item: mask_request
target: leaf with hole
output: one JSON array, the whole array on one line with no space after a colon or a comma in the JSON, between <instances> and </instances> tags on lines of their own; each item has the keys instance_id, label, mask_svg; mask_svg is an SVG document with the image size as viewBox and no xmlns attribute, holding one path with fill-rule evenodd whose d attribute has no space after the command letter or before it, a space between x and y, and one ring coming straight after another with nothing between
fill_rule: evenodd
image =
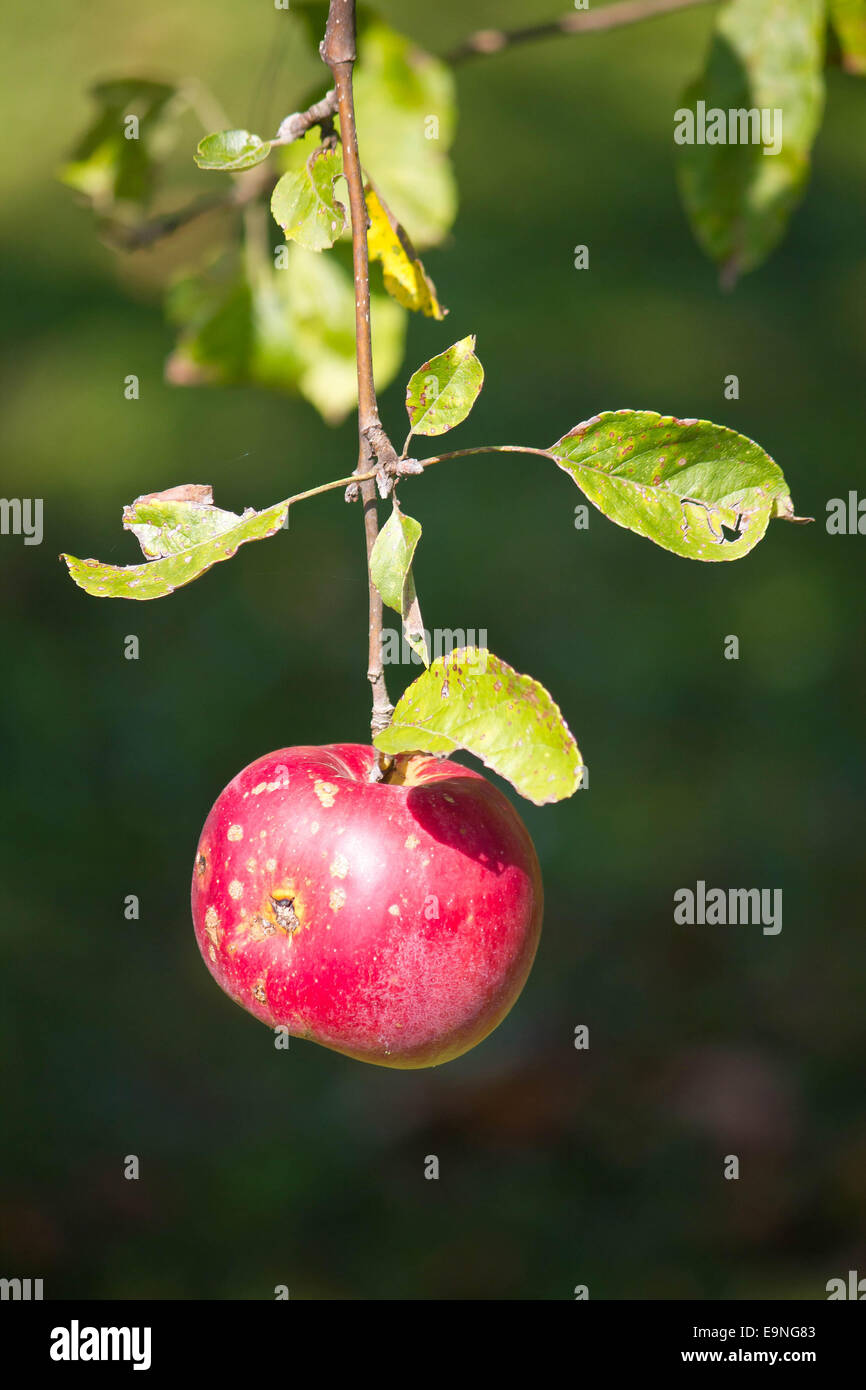
<instances>
[{"instance_id":1,"label":"leaf with hole","mask_svg":"<svg viewBox=\"0 0 866 1390\"><path fill-rule=\"evenodd\" d=\"M556 704L544 687L527 675L521 675L488 650L468 647L438 658L404 693L396 706L390 726L375 736L374 743L383 753L393 755L415 751L446 755L462 749L480 758L487 767L508 780L522 796L540 805L565 799L578 789L583 773L583 761L576 743Z\"/></svg>"},{"instance_id":2,"label":"leaf with hole","mask_svg":"<svg viewBox=\"0 0 866 1390\"><path fill-rule=\"evenodd\" d=\"M123 510L123 525L135 534L148 561L142 564L119 567L63 554L73 582L93 596L145 600L163 597L196 579L213 565L233 557L240 545L272 536L285 525L289 504L287 500L259 513L249 508L241 515L213 507L211 489L204 485L184 485L163 492L144 495Z\"/></svg>"},{"instance_id":3,"label":"leaf with hole","mask_svg":"<svg viewBox=\"0 0 866 1390\"><path fill-rule=\"evenodd\" d=\"M749 552L763 536L772 517L798 522L782 471L758 444L730 429L700 420L681 420L651 411L605 412L579 425L550 447L550 455L606 517L681 556L706 561L733 560Z\"/></svg>"}]
</instances>

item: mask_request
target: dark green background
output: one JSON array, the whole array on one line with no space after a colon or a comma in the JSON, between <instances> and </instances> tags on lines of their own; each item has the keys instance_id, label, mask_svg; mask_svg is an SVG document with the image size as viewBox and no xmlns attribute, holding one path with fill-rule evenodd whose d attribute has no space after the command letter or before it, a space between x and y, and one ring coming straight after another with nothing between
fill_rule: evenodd
<instances>
[{"instance_id":1,"label":"dark green background","mask_svg":"<svg viewBox=\"0 0 866 1390\"><path fill-rule=\"evenodd\" d=\"M331 495L295 511L290 536L252 547L167 601L138 605L88 599L67 580L58 551L133 562L136 546L119 528L121 506L140 493L186 481L212 482L223 506L261 505L352 469L353 424L331 432L305 403L252 392L169 389L161 375L171 340L154 292L163 272L194 254L200 229L120 267L54 171L89 116L88 84L130 71L169 79L198 74L236 123L267 130L299 102L318 73L273 7L216 1L16 5L3 59L6 194L0 214L6 335L1 419L4 495L45 498L45 544L1 538L4 757L1 1274L44 1277L46 1296L267 1298L284 1282L294 1298L566 1298L583 1282L593 1298L823 1297L827 1279L866 1265L863 868L864 538L826 535L826 500L863 486L866 85L834 71L810 187L775 258L725 297L688 231L674 186L673 108L705 51L711 9L604 36L553 41L474 64L459 72L461 116L454 154L462 202L451 245L426 258L451 317L411 323L407 370L466 333L476 331L487 387L454 445L509 440L545 445L597 410L629 406L711 418L757 438L781 464L809 529L774 524L757 552L733 566L675 559L593 512L588 533L573 529L578 493L565 475L537 458L477 458L406 484L404 504L425 526L416 571L428 626L487 628L492 650L551 689L591 766L591 789L556 807L522 808L545 870L546 925L533 975L506 1024L474 1053L435 1072L401 1073L371 1068L297 1041L288 1054L217 990L198 957L188 913L188 881L199 828L216 793L242 765L275 746L364 738L368 720L361 518ZM696 882L784 889L784 931L673 925L672 894ZM429 49L441 52L472 27L550 17L552 2L433 6L415 0L380 10ZM385 421L402 440L401 383L383 398ZM141 401L123 400L124 375L140 375ZM141 895L141 921L123 920L126 894ZM140 1156L141 1180L123 1181L123 1156ZM590 245L590 271L572 269L575 244ZM740 376L741 400L723 400L726 374ZM740 636L740 661L723 660L725 635ZM423 1180L424 1155L436 1153L442 1178ZM141 660L123 660L128 633L140 636ZM742 1161L738 1183L721 1176L729 1153ZM590 1052L571 1046L579 1023L590 1027ZM206 181L184 162L187 192ZM411 673L391 671L392 695Z\"/></svg>"}]
</instances>

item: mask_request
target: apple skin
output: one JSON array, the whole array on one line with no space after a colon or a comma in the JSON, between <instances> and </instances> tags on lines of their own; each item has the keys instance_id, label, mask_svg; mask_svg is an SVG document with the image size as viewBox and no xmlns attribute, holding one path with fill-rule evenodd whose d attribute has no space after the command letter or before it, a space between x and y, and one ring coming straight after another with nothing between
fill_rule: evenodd
<instances>
[{"instance_id":1,"label":"apple skin","mask_svg":"<svg viewBox=\"0 0 866 1390\"><path fill-rule=\"evenodd\" d=\"M399 758L389 781L370 782L376 750L358 743L286 748L261 757L239 773L217 798L203 827L192 875L192 912L199 949L214 979L229 996L261 1021L363 1061L399 1069L434 1066L456 1058L483 1040L505 1018L529 975L541 928L543 894L540 870L530 836L508 799L481 775L461 765L420 754Z\"/></svg>"}]
</instances>

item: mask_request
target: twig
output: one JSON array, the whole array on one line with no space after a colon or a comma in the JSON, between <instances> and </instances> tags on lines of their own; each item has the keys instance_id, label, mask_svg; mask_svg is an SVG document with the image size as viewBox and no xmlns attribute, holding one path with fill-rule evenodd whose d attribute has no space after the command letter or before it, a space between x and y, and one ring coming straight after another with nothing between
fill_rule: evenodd
<instances>
[{"instance_id":1,"label":"twig","mask_svg":"<svg viewBox=\"0 0 866 1390\"><path fill-rule=\"evenodd\" d=\"M370 574L370 563L378 532L376 481L368 477L362 482L360 476L369 474L374 459L383 478L397 456L381 424L373 376L367 238L368 221L355 122L352 75L356 54L355 0L330 0L325 36L320 47L320 55L332 73L337 96L344 173L349 191L352 231L358 389L359 460L357 470L363 508L368 570L369 611L368 678L371 685L373 706L371 724L373 736L388 726L393 710L386 687L382 650L382 600Z\"/></svg>"},{"instance_id":2,"label":"twig","mask_svg":"<svg viewBox=\"0 0 866 1390\"><path fill-rule=\"evenodd\" d=\"M229 191L198 199L179 209L136 224L129 225L108 220L102 224L103 238L117 249L128 251L143 249L168 236L199 217L215 210L245 207L273 188L279 176L263 164L238 177ZM324 136L331 132L337 108L335 91L331 90L320 100L302 112L292 113L283 120L276 135L270 142L272 146L285 146L300 138L314 126L319 125Z\"/></svg>"},{"instance_id":3,"label":"twig","mask_svg":"<svg viewBox=\"0 0 866 1390\"><path fill-rule=\"evenodd\" d=\"M575 13L569 13L556 20L514 30L484 29L473 34L445 55L445 61L455 65L478 57L491 55L521 44L552 37L584 32L598 32L627 25L710 2L712 0L623 0L623 2Z\"/></svg>"},{"instance_id":4,"label":"twig","mask_svg":"<svg viewBox=\"0 0 866 1390\"><path fill-rule=\"evenodd\" d=\"M198 200L175 212L161 215L140 223L130 225L110 220L103 221L100 229L103 239L115 249L129 252L146 248L168 236L199 217L213 211L236 205L232 196L219 195Z\"/></svg>"},{"instance_id":5,"label":"twig","mask_svg":"<svg viewBox=\"0 0 866 1390\"><path fill-rule=\"evenodd\" d=\"M377 470L372 470L365 474L360 475L356 472L349 476L328 482L294 495L285 500L290 507L296 503L340 487L344 487L350 483L375 479Z\"/></svg>"},{"instance_id":6,"label":"twig","mask_svg":"<svg viewBox=\"0 0 866 1390\"><path fill-rule=\"evenodd\" d=\"M501 452L531 454L550 459L555 457L550 450L543 449L530 446L508 445L485 445L448 452L418 461L400 461L420 464L421 470L438 463L458 458L472 456L486 453ZM404 469L407 473L417 471L413 469Z\"/></svg>"},{"instance_id":7,"label":"twig","mask_svg":"<svg viewBox=\"0 0 866 1390\"><path fill-rule=\"evenodd\" d=\"M271 142L272 146L289 144L300 138L314 125L320 126L324 135L332 128L333 118L337 113L336 91L332 88L320 101L310 106L306 111L293 113L286 117L281 123L276 136Z\"/></svg>"},{"instance_id":8,"label":"twig","mask_svg":"<svg viewBox=\"0 0 866 1390\"><path fill-rule=\"evenodd\" d=\"M532 454L550 459L555 457L550 451L529 446L507 445L487 445L452 451L422 460L400 458L388 467L388 473L393 479L421 473L428 467L441 462L463 457L495 452L508 452ZM381 465L364 472L355 471L352 475L330 481L284 499L289 506L301 501L350 484L360 485L369 482L375 482L381 475Z\"/></svg>"}]
</instances>

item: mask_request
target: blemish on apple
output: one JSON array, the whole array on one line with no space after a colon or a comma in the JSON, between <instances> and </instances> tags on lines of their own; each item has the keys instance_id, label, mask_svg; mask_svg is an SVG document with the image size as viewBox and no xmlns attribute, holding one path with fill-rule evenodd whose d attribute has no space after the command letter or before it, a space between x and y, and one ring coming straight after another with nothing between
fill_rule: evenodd
<instances>
[{"instance_id":1,"label":"blemish on apple","mask_svg":"<svg viewBox=\"0 0 866 1390\"><path fill-rule=\"evenodd\" d=\"M315 793L324 808L329 808L333 806L338 790L334 784L326 781L318 780L314 786Z\"/></svg>"},{"instance_id":2,"label":"blemish on apple","mask_svg":"<svg viewBox=\"0 0 866 1390\"><path fill-rule=\"evenodd\" d=\"M270 897L270 903L274 918L278 927L287 934L292 935L299 930L301 923L299 915L296 909L296 899L291 891L279 891L275 890Z\"/></svg>"}]
</instances>

